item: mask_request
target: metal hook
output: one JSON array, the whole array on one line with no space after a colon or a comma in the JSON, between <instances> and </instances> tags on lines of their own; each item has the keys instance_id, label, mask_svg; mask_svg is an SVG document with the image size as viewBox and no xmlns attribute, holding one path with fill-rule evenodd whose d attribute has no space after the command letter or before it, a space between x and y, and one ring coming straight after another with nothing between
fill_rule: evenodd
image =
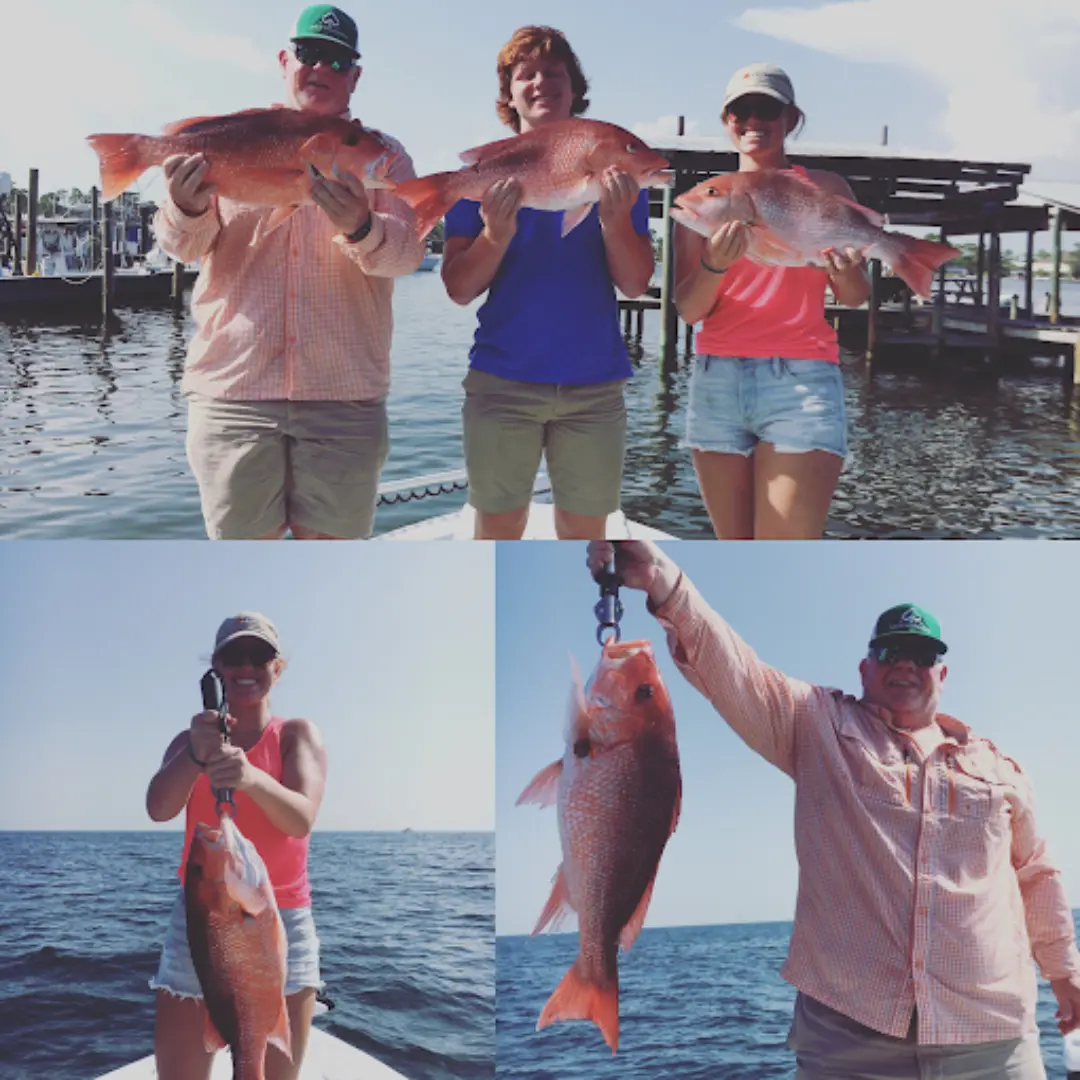
<instances>
[{"instance_id":1,"label":"metal hook","mask_svg":"<svg viewBox=\"0 0 1080 1080\"><path fill-rule=\"evenodd\" d=\"M620 630L619 623L623 614L623 606L618 596L619 588L623 580L615 571L613 559L594 577L600 588L600 599L593 609L598 621L597 636L598 643L603 646L609 641L619 642L620 638Z\"/></svg>"}]
</instances>

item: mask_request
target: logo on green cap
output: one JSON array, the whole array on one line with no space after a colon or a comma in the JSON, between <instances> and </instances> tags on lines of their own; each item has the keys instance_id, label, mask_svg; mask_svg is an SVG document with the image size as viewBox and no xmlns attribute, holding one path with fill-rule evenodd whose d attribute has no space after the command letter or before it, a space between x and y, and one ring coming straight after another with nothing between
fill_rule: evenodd
<instances>
[{"instance_id":1,"label":"logo on green cap","mask_svg":"<svg viewBox=\"0 0 1080 1080\"><path fill-rule=\"evenodd\" d=\"M350 16L339 8L325 4L309 6L298 17L291 40L313 39L336 43L358 55L358 34L356 24Z\"/></svg>"},{"instance_id":2,"label":"logo on green cap","mask_svg":"<svg viewBox=\"0 0 1080 1080\"><path fill-rule=\"evenodd\" d=\"M929 611L914 604L901 604L889 609L878 617L870 643L870 647L875 647L885 639L900 637L919 637L931 640L937 643L942 653L946 651L946 645L941 639L941 630L940 623Z\"/></svg>"}]
</instances>

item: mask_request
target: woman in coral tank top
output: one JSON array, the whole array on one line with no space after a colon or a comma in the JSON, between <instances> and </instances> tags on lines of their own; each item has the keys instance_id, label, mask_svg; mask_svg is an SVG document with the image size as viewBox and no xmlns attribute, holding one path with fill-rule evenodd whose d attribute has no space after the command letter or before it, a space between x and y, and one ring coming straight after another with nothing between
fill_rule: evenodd
<instances>
[{"instance_id":1,"label":"woman in coral tank top","mask_svg":"<svg viewBox=\"0 0 1080 1080\"><path fill-rule=\"evenodd\" d=\"M702 322L691 382L687 434L702 495L718 538L820 538L847 451L843 387L836 334L823 316L826 283L840 304L856 307L868 299L869 283L863 258L855 249L825 251L828 268L760 265L745 257L748 226L730 221L707 239L685 228L676 229L676 306L686 323ZM776 66L758 63L737 71L728 84L720 116L739 154L739 171L793 168L828 191L853 199L849 184L839 175L789 165L784 140L803 120L789 77Z\"/></svg>"},{"instance_id":2,"label":"woman in coral tank top","mask_svg":"<svg viewBox=\"0 0 1080 1080\"><path fill-rule=\"evenodd\" d=\"M235 809L232 816L239 831L254 844L265 864L286 932L288 947L285 992L291 1036L292 1062L273 1044L266 1051L267 1080L294 1080L299 1075L321 979L319 969L319 946L311 911L311 893L307 870L308 840L324 795L326 754L317 727L306 719L283 719L272 715L269 694L285 667L275 626L262 614L245 612L224 620L217 633L212 663L224 681L229 741L222 739L217 711L202 711L172 740L147 790L147 810L154 821L166 821L186 811L185 841L179 869L180 883L157 974L150 984L156 991L155 1051L159 1080L186 1080L209 1077L213 1054L203 1048L206 1012L188 944L183 889L185 867L196 822L215 824L218 819L214 789L232 789Z\"/></svg>"}]
</instances>

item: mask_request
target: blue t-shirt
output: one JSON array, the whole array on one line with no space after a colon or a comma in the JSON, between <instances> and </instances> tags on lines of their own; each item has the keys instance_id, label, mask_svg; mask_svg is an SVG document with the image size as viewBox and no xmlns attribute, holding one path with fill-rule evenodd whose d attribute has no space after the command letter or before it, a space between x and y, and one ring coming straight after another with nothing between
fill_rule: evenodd
<instances>
[{"instance_id":1,"label":"blue t-shirt","mask_svg":"<svg viewBox=\"0 0 1080 1080\"><path fill-rule=\"evenodd\" d=\"M633 374L619 325L615 292L608 268L597 206L593 206L588 216L565 238L561 236L562 212L522 208L517 214L517 228L478 314L478 324L470 354L470 366L485 372L525 382L586 385L626 378ZM479 235L483 228L479 202L460 200L445 218L445 237ZM648 191L642 190L631 213L633 227L639 235L648 235Z\"/></svg>"}]
</instances>

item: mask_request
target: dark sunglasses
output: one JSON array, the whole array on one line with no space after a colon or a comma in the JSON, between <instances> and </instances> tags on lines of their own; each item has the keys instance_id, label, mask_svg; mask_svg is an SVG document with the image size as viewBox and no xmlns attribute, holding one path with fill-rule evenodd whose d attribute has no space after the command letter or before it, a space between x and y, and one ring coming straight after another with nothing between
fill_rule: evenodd
<instances>
[{"instance_id":1,"label":"dark sunglasses","mask_svg":"<svg viewBox=\"0 0 1080 1080\"><path fill-rule=\"evenodd\" d=\"M314 67L321 63L337 73L343 73L352 69L356 63L356 59L340 49L322 44L302 41L292 42L292 50L299 63L305 66Z\"/></svg>"},{"instance_id":2,"label":"dark sunglasses","mask_svg":"<svg viewBox=\"0 0 1080 1080\"><path fill-rule=\"evenodd\" d=\"M240 667L248 663L256 667L264 666L277 656L276 651L268 644L254 642L250 644L233 643L225 646L217 653L216 659L223 667Z\"/></svg>"},{"instance_id":3,"label":"dark sunglasses","mask_svg":"<svg viewBox=\"0 0 1080 1080\"><path fill-rule=\"evenodd\" d=\"M894 664L903 660L909 661L918 667L927 669L933 667L939 662L941 654L933 644L913 644L895 644L878 646L870 649L870 655L880 663L889 664Z\"/></svg>"},{"instance_id":4,"label":"dark sunglasses","mask_svg":"<svg viewBox=\"0 0 1080 1080\"><path fill-rule=\"evenodd\" d=\"M733 116L741 123L746 122L752 115L761 120L769 122L779 119L785 107L784 103L774 97L748 95L737 99L727 107L727 113Z\"/></svg>"}]
</instances>

